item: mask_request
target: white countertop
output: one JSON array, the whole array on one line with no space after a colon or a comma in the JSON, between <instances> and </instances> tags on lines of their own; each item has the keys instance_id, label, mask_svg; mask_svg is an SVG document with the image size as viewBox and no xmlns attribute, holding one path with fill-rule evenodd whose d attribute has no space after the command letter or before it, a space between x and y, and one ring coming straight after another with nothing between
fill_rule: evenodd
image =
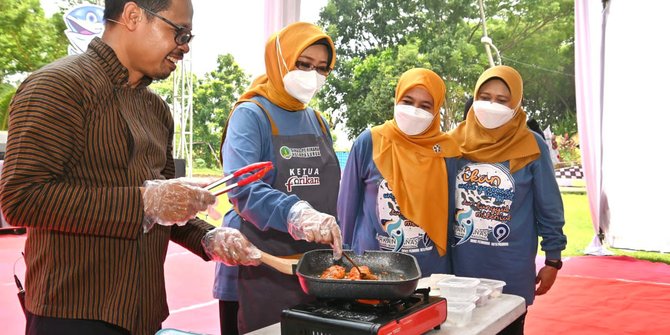
<instances>
[{"instance_id":1,"label":"white countertop","mask_svg":"<svg viewBox=\"0 0 670 335\"><path fill-rule=\"evenodd\" d=\"M499 297L491 300L485 305L474 309L470 322L464 326L458 327L447 322L443 323L439 331L436 330L426 333L432 335L442 334L455 335L483 335L496 334L519 317L525 312L525 300L519 296L507 294L503 294Z\"/></svg>"},{"instance_id":2,"label":"white countertop","mask_svg":"<svg viewBox=\"0 0 670 335\"><path fill-rule=\"evenodd\" d=\"M466 325L459 327L452 325L447 322L443 323L440 330L435 330L425 333L431 335L445 334L452 335L483 335L496 334L525 312L525 303L524 299L515 295L503 294L499 297L491 300L485 305L474 309L471 321ZM269 326L247 334L252 335L276 335L281 334L280 322Z\"/></svg>"}]
</instances>

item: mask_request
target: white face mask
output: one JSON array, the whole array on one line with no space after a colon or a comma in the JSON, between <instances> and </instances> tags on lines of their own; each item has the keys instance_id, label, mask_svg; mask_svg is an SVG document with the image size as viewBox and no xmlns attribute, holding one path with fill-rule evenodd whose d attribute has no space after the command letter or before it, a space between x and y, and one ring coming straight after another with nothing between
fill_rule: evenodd
<instances>
[{"instance_id":1,"label":"white face mask","mask_svg":"<svg viewBox=\"0 0 670 335\"><path fill-rule=\"evenodd\" d=\"M403 105L399 104L394 106L394 118L398 126L402 132L410 136L421 134L428 128L434 119L434 115L431 113L422 109L409 105Z\"/></svg>"},{"instance_id":2,"label":"white face mask","mask_svg":"<svg viewBox=\"0 0 670 335\"><path fill-rule=\"evenodd\" d=\"M310 71L294 70L287 73L283 78L284 88L291 96L305 104L306 104L311 100L318 90L320 90L325 83L326 77L318 73L314 70Z\"/></svg>"},{"instance_id":3,"label":"white face mask","mask_svg":"<svg viewBox=\"0 0 670 335\"><path fill-rule=\"evenodd\" d=\"M492 129L500 127L512 119L515 114L514 110L504 105L498 103L487 101L478 100L473 102L473 107L475 115L482 126L488 129Z\"/></svg>"},{"instance_id":4,"label":"white face mask","mask_svg":"<svg viewBox=\"0 0 670 335\"><path fill-rule=\"evenodd\" d=\"M296 70L290 71L283 57L279 40L279 35L277 35L276 40L277 57L279 61L279 71L281 76L283 66L287 72L283 77L284 88L291 96L305 104L309 103L315 94L325 85L326 77L316 72L316 70L308 71Z\"/></svg>"}]
</instances>

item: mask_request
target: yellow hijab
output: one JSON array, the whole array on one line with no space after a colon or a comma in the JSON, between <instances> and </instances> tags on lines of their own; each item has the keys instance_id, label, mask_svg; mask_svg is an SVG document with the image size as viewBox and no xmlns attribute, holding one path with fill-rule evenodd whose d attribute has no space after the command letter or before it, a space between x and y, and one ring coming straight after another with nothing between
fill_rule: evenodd
<instances>
[{"instance_id":1,"label":"yellow hijab","mask_svg":"<svg viewBox=\"0 0 670 335\"><path fill-rule=\"evenodd\" d=\"M310 23L302 22L297 22L287 26L270 37L266 43L265 56L266 73L258 77L254 80L250 89L242 95L238 101L246 99L259 95L266 98L279 107L291 111L304 110L307 106L286 92L283 83L283 76L295 68L296 61L305 49L321 39L327 39L332 55L329 66L332 70L335 64L335 47L331 38L318 27ZM276 48L278 43L281 49Z\"/></svg>"},{"instance_id":2,"label":"yellow hijab","mask_svg":"<svg viewBox=\"0 0 670 335\"><path fill-rule=\"evenodd\" d=\"M476 83L474 95L476 101L480 87L489 79L498 78L504 81L511 91L511 104L517 107L515 116L505 124L500 127L493 129L484 128L479 122L471 106L466 119L450 133L460 145L464 157L477 162L495 163L510 161L510 171L514 173L539 157L540 151L534 136L526 125L526 114L521 107L521 102L523 95L523 83L520 74L514 69L508 66L495 66L484 71Z\"/></svg>"},{"instance_id":3,"label":"yellow hijab","mask_svg":"<svg viewBox=\"0 0 670 335\"><path fill-rule=\"evenodd\" d=\"M424 133L410 137L401 131L393 119L371 129L373 149L373 159L382 176L386 179L403 215L424 230L435 244L440 255L446 254L448 213L448 179L445 158L461 156L457 142L450 136L440 130L441 120L439 110L445 99L446 87L443 80L433 71L421 68L415 68L404 73L400 78L396 88L395 99L396 104L401 100L407 91L418 86L424 88L433 98L434 107L432 111L434 118L430 126Z\"/></svg>"}]
</instances>

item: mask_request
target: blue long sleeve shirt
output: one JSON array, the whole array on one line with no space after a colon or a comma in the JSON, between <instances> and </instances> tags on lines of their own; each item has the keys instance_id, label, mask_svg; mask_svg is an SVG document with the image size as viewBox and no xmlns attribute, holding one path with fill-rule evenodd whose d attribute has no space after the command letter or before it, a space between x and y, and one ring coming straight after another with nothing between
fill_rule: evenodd
<instances>
[{"instance_id":1,"label":"blue long sleeve shirt","mask_svg":"<svg viewBox=\"0 0 670 335\"><path fill-rule=\"evenodd\" d=\"M428 276L433 273L445 273L449 272L447 256L440 257L436 248L423 229L414 225L407 225L396 215L389 215L397 206L393 200L392 192L372 159L372 139L370 130L366 130L357 139L353 145L342 176L338 201L338 219L343 233L343 243L348 244L355 252L359 254L366 250L382 250L397 251L411 254L417 258L423 276ZM458 160L449 157L446 161L450 190L452 187L457 168ZM448 201L444 198L444 205L453 208L453 196ZM446 225L449 218L443 218L442 220ZM440 219L435 217L436 222Z\"/></svg>"},{"instance_id":2,"label":"blue long sleeve shirt","mask_svg":"<svg viewBox=\"0 0 670 335\"><path fill-rule=\"evenodd\" d=\"M519 295L525 298L527 305L533 304L534 298L536 270L535 263L539 237L542 237L541 248L548 259L560 259L561 251L566 247L567 239L563 233L564 217L562 198L554 175L554 171L546 144L539 136L535 136L541 151L540 157L514 173L510 173L508 161L496 163L479 163L461 159L456 181L455 227L450 232L450 243L454 269L454 273L459 276L480 277L506 281L504 292Z\"/></svg>"}]
</instances>

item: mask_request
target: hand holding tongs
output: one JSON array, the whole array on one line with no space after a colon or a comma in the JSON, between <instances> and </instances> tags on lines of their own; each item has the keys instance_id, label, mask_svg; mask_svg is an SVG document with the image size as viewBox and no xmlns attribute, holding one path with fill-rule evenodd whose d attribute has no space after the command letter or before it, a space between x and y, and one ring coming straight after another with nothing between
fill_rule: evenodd
<instances>
[{"instance_id":1,"label":"hand holding tongs","mask_svg":"<svg viewBox=\"0 0 670 335\"><path fill-rule=\"evenodd\" d=\"M233 178L238 178L244 174L254 172L253 174L234 183L220 190L213 192L213 195L217 196L227 192L236 187L245 185L260 179L268 172L273 169L273 164L270 160L265 162L261 162L253 163L237 170L230 174L205 187L207 190L211 190L227 182Z\"/></svg>"}]
</instances>

